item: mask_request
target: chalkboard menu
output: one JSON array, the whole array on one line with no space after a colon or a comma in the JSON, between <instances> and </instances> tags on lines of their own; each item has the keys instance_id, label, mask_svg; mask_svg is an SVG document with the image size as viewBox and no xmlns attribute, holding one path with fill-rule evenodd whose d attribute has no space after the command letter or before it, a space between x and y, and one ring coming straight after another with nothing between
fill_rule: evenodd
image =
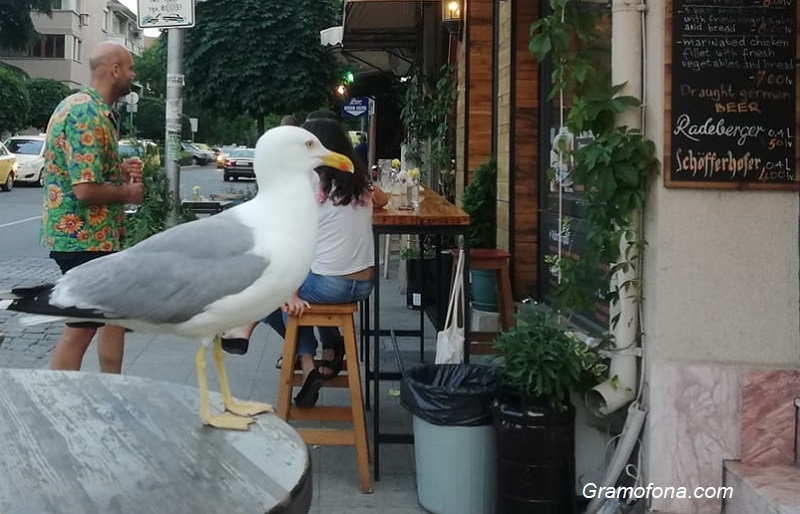
<instances>
[{"instance_id":1,"label":"chalkboard menu","mask_svg":"<svg viewBox=\"0 0 800 514\"><path fill-rule=\"evenodd\" d=\"M796 0L672 0L672 14L667 16L667 117L665 145L665 186L672 187L799 190L797 134L797 16Z\"/></svg>"}]
</instances>

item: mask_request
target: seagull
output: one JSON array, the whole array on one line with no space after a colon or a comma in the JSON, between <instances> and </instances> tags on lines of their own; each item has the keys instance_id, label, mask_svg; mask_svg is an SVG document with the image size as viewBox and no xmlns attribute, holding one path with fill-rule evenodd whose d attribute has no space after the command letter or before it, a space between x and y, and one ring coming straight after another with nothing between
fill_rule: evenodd
<instances>
[{"instance_id":1,"label":"seagull","mask_svg":"<svg viewBox=\"0 0 800 514\"><path fill-rule=\"evenodd\" d=\"M353 163L345 156L326 149L314 135L300 127L282 126L265 132L256 143L254 169L259 190L254 198L219 214L172 227L120 252L90 261L69 271L53 284L16 288L1 294L7 309L34 315L20 321L29 324L47 321L100 321L137 331L172 334L199 341L200 345L195 359L200 393L200 416L206 426L247 431L255 415L273 410L268 404L237 401L232 397L224 366L220 335L223 331L264 317L277 308L296 291L306 277L312 261L317 237L316 168L325 165L344 172L353 172ZM206 374L206 349L213 347L225 412L214 416L210 412Z\"/></svg>"}]
</instances>

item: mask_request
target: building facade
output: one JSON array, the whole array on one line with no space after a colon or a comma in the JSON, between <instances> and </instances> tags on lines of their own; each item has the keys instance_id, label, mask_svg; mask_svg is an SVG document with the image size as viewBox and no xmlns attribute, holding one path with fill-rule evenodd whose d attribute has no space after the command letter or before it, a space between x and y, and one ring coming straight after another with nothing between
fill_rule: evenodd
<instances>
[{"instance_id":1,"label":"building facade","mask_svg":"<svg viewBox=\"0 0 800 514\"><path fill-rule=\"evenodd\" d=\"M641 269L642 283L640 354L636 356L642 405L648 417L640 438L642 451L638 475L645 486L700 488L734 487L732 499L717 496L653 497L644 499L648 511L675 513L768 512L765 498L795 506L800 499L798 440L800 381L800 230L796 140L797 100L791 94L799 76L795 67L798 50L796 3L694 2L676 0L614 1L610 5L582 2L634 17L642 37L610 24L612 38L639 49L636 76L617 81L640 84L644 135L653 142L662 165L649 193L641 227L647 244ZM512 253L514 296L543 298L548 278L545 257L552 244L548 221L548 193L552 188L548 158L558 126L557 99L549 100L549 71L529 55L530 27L549 7L548 3L507 0L466 0L463 39L459 44L459 82L457 168L464 178L493 153L498 163L498 245ZM774 166L780 183L762 183L751 177L731 185L731 174L705 178L715 183L675 183L677 141L685 132L672 111L712 124L753 126L771 137L729 144L724 133L698 130L679 144L700 144L707 159L750 152ZM698 100L690 95L704 79L712 80L706 91L751 98L748 111L708 98ZM576 435L579 460L598 457L580 443L593 437L585 432ZM695 59L689 51L671 55L701 40L707 59ZM592 464L577 462L585 483L592 480ZM783 113L789 115L783 132L770 124ZM747 69L755 70L752 77L772 77L772 82L747 82ZM613 42L608 55L615 71L624 63L615 60ZM705 9L705 18L686 14L692 9ZM783 144L789 147L785 157L774 162ZM733 49L739 41L747 41L746 49ZM719 25L708 21L709 17L726 21ZM600 14L596 23L607 23Z\"/></svg>"},{"instance_id":2,"label":"building facade","mask_svg":"<svg viewBox=\"0 0 800 514\"><path fill-rule=\"evenodd\" d=\"M114 41L123 45L135 55L140 55L143 49L143 36L136 23L136 15L117 0L100 1L92 0L61 0L55 7L51 16L39 13L32 13L32 21L41 38L21 51L0 50L0 60L24 70L31 77L59 80L72 89L88 85L90 77L89 58L92 48L105 41Z\"/></svg>"}]
</instances>

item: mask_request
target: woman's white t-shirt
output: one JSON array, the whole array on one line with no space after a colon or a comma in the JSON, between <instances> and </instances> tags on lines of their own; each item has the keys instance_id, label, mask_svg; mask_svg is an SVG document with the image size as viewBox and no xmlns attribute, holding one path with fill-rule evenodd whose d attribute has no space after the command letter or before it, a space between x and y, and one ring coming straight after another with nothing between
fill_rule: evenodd
<instances>
[{"instance_id":1,"label":"woman's white t-shirt","mask_svg":"<svg viewBox=\"0 0 800 514\"><path fill-rule=\"evenodd\" d=\"M341 276L361 271L374 265L372 222L372 202L369 198L363 204L354 201L347 205L335 205L329 197L319 205L318 216L318 237L315 256L311 266L311 271L316 274L326 276Z\"/></svg>"}]
</instances>

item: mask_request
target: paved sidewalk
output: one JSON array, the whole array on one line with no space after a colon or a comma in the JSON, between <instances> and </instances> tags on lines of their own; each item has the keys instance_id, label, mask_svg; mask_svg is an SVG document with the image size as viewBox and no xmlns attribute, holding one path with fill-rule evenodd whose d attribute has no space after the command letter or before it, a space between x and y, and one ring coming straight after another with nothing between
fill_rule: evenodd
<instances>
[{"instance_id":1,"label":"paved sidewalk","mask_svg":"<svg viewBox=\"0 0 800 514\"><path fill-rule=\"evenodd\" d=\"M412 445L383 445L381 449L381 481L374 484L374 494L366 495L360 494L354 449L350 447L311 447L314 484L314 497L311 514L361 514L379 510L384 514L415 514L427 512L417 503ZM123 373L196 386L194 358L197 348L197 342L172 336L132 333L127 336ZM242 356L226 356L226 365L234 395L240 398L275 403L279 371L273 365L282 352L282 341L272 330L261 324L252 337L249 354ZM5 332L5 340L0 346L0 367L39 369L48 367L50 354L61 329L61 324L50 324L23 328L17 323L16 314L0 310L0 332ZM15 285L34 285L56 279L60 272L50 259L0 260L0 290L6 290ZM415 327L420 313L405 308L405 296L399 293L396 278L382 281L382 325L407 328ZM410 414L398 404L399 382L381 382L381 425L402 432L411 430ZM419 362L418 339L400 339L401 353L406 367L412 367ZM346 390L322 389L320 404L336 404L345 398ZM387 338L382 344L382 369L397 369ZM426 360L433 361L435 333L430 323L426 322ZM98 372L94 342L84 358L83 372ZM219 390L213 366L209 366L209 384L212 389ZM397 262L392 260L391 269L396 276ZM371 425L367 430L371 441ZM368 423L372 416L367 412Z\"/></svg>"}]
</instances>

